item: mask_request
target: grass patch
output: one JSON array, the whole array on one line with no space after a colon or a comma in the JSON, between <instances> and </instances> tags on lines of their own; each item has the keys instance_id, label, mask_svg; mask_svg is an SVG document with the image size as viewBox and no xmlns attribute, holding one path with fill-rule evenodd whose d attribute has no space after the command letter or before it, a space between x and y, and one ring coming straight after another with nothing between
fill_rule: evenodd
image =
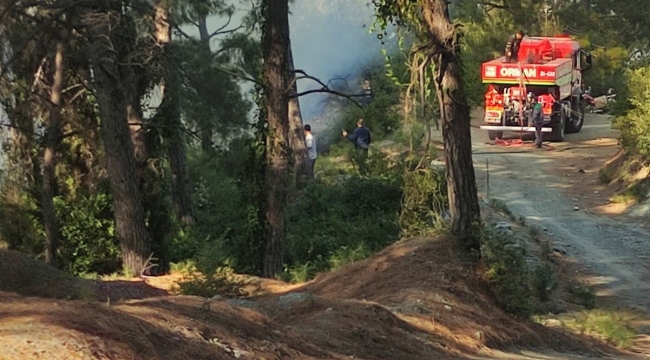
<instances>
[{"instance_id":1,"label":"grass patch","mask_svg":"<svg viewBox=\"0 0 650 360\"><path fill-rule=\"evenodd\" d=\"M633 319L625 314L613 311L603 310L593 310L584 312L577 317L576 324L579 328L581 333L595 333L599 335L605 340L613 344L618 347L623 348L628 347L632 342L636 335L635 331L629 324Z\"/></svg>"},{"instance_id":2,"label":"grass patch","mask_svg":"<svg viewBox=\"0 0 650 360\"><path fill-rule=\"evenodd\" d=\"M492 208L501 213L511 218L513 220L514 216L512 212L507 206L504 201L494 198L490 198L489 200L489 204Z\"/></svg>"},{"instance_id":3,"label":"grass patch","mask_svg":"<svg viewBox=\"0 0 650 360\"><path fill-rule=\"evenodd\" d=\"M637 181L628 187L622 192L611 197L612 202L619 203L627 204L637 202L635 203L640 203L646 200L650 189L650 179L646 179L641 181Z\"/></svg>"},{"instance_id":4,"label":"grass patch","mask_svg":"<svg viewBox=\"0 0 650 360\"><path fill-rule=\"evenodd\" d=\"M546 325L552 323L558 324L563 328L572 332L587 335L598 337L619 348L627 348L632 344L637 333L631 325L634 317L626 313L618 311L601 309L589 310L576 313L565 314L559 318L540 316L533 317L533 321Z\"/></svg>"},{"instance_id":5,"label":"grass patch","mask_svg":"<svg viewBox=\"0 0 650 360\"><path fill-rule=\"evenodd\" d=\"M187 260L176 263L171 263L170 266L170 272L172 273L185 274L189 274L193 272L196 268L196 264L195 261L191 260Z\"/></svg>"},{"instance_id":6,"label":"grass patch","mask_svg":"<svg viewBox=\"0 0 650 360\"><path fill-rule=\"evenodd\" d=\"M624 204L629 204L633 202L634 202L634 197L629 194L623 193L621 194L617 194L613 196L612 195L611 201L615 203Z\"/></svg>"}]
</instances>

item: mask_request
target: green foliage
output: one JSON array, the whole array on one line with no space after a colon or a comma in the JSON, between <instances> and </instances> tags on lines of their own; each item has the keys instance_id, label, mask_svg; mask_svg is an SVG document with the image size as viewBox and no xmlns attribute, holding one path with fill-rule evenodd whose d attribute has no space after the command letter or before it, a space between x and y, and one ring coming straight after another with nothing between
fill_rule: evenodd
<instances>
[{"instance_id":1,"label":"green foliage","mask_svg":"<svg viewBox=\"0 0 650 360\"><path fill-rule=\"evenodd\" d=\"M35 254L40 255L44 250L44 241L43 236L44 232L41 221L41 214L39 206L36 200L28 194L24 194L17 199L13 199L7 196L0 196L0 241L7 244L10 249L16 250L30 254Z\"/></svg>"},{"instance_id":2,"label":"green foliage","mask_svg":"<svg viewBox=\"0 0 650 360\"><path fill-rule=\"evenodd\" d=\"M482 259L488 268L487 275L487 279L496 291L498 301L505 310L514 315L524 317L530 315L532 310L530 302L530 297L529 278L525 260L521 250L516 246L512 238L499 233L487 231L483 240Z\"/></svg>"},{"instance_id":3,"label":"green foliage","mask_svg":"<svg viewBox=\"0 0 650 360\"><path fill-rule=\"evenodd\" d=\"M626 88L627 82L625 74L626 66L626 62L629 56L629 51L623 47L619 46L613 46L606 48L596 48L591 50L592 56L592 69L585 73L584 83L592 88L592 96L599 96L605 94L610 87L618 91L620 95ZM584 45L588 49L592 46L588 43Z\"/></svg>"},{"instance_id":4,"label":"green foliage","mask_svg":"<svg viewBox=\"0 0 650 360\"><path fill-rule=\"evenodd\" d=\"M598 177L599 183L605 185L610 184L611 182L614 178L614 170L608 167L604 167L599 170Z\"/></svg>"},{"instance_id":5,"label":"green foliage","mask_svg":"<svg viewBox=\"0 0 650 360\"><path fill-rule=\"evenodd\" d=\"M650 66L629 71L627 75L628 83L628 99L631 109L624 114L616 118L613 126L621 131L621 138L623 145L630 154L641 156L646 162L650 160Z\"/></svg>"},{"instance_id":6,"label":"green foliage","mask_svg":"<svg viewBox=\"0 0 650 360\"><path fill-rule=\"evenodd\" d=\"M365 245L366 244L361 243L355 247L343 246L339 249L330 257L329 261L329 265L331 270L336 270L350 263L365 259L366 258L373 254Z\"/></svg>"},{"instance_id":7,"label":"green foliage","mask_svg":"<svg viewBox=\"0 0 650 360\"><path fill-rule=\"evenodd\" d=\"M195 268L183 280L179 282L179 292L184 295L190 295L208 298L218 295L229 298L235 298L243 295L243 290L241 282L237 278L234 272L229 268L217 268L216 270L206 273L198 273Z\"/></svg>"},{"instance_id":8,"label":"green foliage","mask_svg":"<svg viewBox=\"0 0 650 360\"><path fill-rule=\"evenodd\" d=\"M462 48L461 56L463 69L462 77L465 90L470 104L476 106L482 106L483 98L486 88L481 79L481 64L486 61L494 59L502 54L507 39L513 31L510 24L502 23L468 22L465 23L465 29L461 44Z\"/></svg>"},{"instance_id":9,"label":"green foliage","mask_svg":"<svg viewBox=\"0 0 650 360\"><path fill-rule=\"evenodd\" d=\"M548 264L543 264L534 269L532 278L533 288L537 297L538 297L540 301L548 301L552 293L558 286L558 282L553 271L552 267Z\"/></svg>"},{"instance_id":10,"label":"green foliage","mask_svg":"<svg viewBox=\"0 0 650 360\"><path fill-rule=\"evenodd\" d=\"M168 238L170 261L177 262L189 259L197 259L197 266L202 273L208 273L227 263L239 272L256 274L259 264L255 254L259 254L258 239L254 234L258 226L258 221L253 204L244 195L251 184L243 180L239 182L234 176L233 168L244 169L240 161L246 160L238 157L237 151L245 151L235 144L233 157L226 153L221 157L215 157L205 153L192 153L190 160L190 174L194 184L194 194L196 217L196 223L190 228L186 230L179 229L175 235Z\"/></svg>"},{"instance_id":11,"label":"green foliage","mask_svg":"<svg viewBox=\"0 0 650 360\"><path fill-rule=\"evenodd\" d=\"M188 42L174 48L178 61L184 70L183 74L186 80L181 92L181 107L184 117L190 126L200 132L204 142L213 140L212 136L219 135L220 139L238 132L246 125L247 115L252 105L242 97L239 85L233 77L222 70L229 67L229 57L216 57L200 43Z\"/></svg>"},{"instance_id":12,"label":"green foliage","mask_svg":"<svg viewBox=\"0 0 650 360\"><path fill-rule=\"evenodd\" d=\"M579 301L581 305L588 309L593 309L596 305L596 296L595 291L592 287L576 286L570 286L568 289L569 293L573 295Z\"/></svg>"},{"instance_id":13,"label":"green foliage","mask_svg":"<svg viewBox=\"0 0 650 360\"><path fill-rule=\"evenodd\" d=\"M59 250L61 261L65 270L73 274L94 273L104 274L114 272L121 264L119 245L115 235L115 229L112 214L110 198L107 194L100 193L98 194L90 195L67 201L60 197L55 198L55 207L60 223L60 231L63 241Z\"/></svg>"},{"instance_id":14,"label":"green foliage","mask_svg":"<svg viewBox=\"0 0 650 360\"><path fill-rule=\"evenodd\" d=\"M395 103L386 95L381 94L374 97L371 104L363 108L355 107L348 107L344 114L342 122L344 128L350 132L357 127L356 123L358 119L362 118L367 126L372 132L373 141L381 139L395 131L399 122L399 116L394 108Z\"/></svg>"},{"instance_id":15,"label":"green foliage","mask_svg":"<svg viewBox=\"0 0 650 360\"><path fill-rule=\"evenodd\" d=\"M395 83L395 78L403 77L405 72L404 65L400 62L401 58L397 56L387 63L375 62L368 65L361 74L361 81L365 79L370 81L373 92L373 99L370 104L361 108L353 104L347 104L343 113L341 121L341 126L350 132L356 128L356 123L358 119L363 118L367 127L371 130L374 143L375 142L391 134L398 128L400 121L400 116L397 111L399 107L400 99L400 85ZM390 71L387 71L387 64ZM341 139L338 135L336 139Z\"/></svg>"},{"instance_id":16,"label":"green foliage","mask_svg":"<svg viewBox=\"0 0 650 360\"><path fill-rule=\"evenodd\" d=\"M433 230L440 230L444 223L443 215L448 206L446 178L444 170L436 170L429 168L406 172L404 176L402 205L400 216L400 222L403 236L414 236L425 235L429 233Z\"/></svg>"},{"instance_id":17,"label":"green foliage","mask_svg":"<svg viewBox=\"0 0 650 360\"><path fill-rule=\"evenodd\" d=\"M308 185L303 196L290 206L287 213L286 264L293 278L308 278L319 272L340 266L350 261L357 260L381 249L397 240L399 236L398 214L400 207L401 192L399 185L386 179L372 177L368 178L354 176L343 182L331 184L313 182Z\"/></svg>"},{"instance_id":18,"label":"green foliage","mask_svg":"<svg viewBox=\"0 0 650 360\"><path fill-rule=\"evenodd\" d=\"M514 218L514 215L510 209L508 208L506 203L499 199L495 198L490 198L489 200L489 204L494 210L498 211L511 218Z\"/></svg>"},{"instance_id":19,"label":"green foliage","mask_svg":"<svg viewBox=\"0 0 650 360\"><path fill-rule=\"evenodd\" d=\"M619 312L603 310L596 310L592 311L586 311L579 315L575 321L581 333L588 333L592 332L602 336L602 338L620 348L624 348L630 345L633 341L637 334L635 330L629 325L630 321L630 317Z\"/></svg>"}]
</instances>

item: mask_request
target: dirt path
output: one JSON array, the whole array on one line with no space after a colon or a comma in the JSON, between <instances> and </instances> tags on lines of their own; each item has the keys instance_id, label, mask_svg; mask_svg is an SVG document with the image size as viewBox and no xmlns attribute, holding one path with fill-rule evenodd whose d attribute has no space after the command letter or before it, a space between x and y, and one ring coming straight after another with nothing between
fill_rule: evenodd
<instances>
[{"instance_id":1,"label":"dirt path","mask_svg":"<svg viewBox=\"0 0 650 360\"><path fill-rule=\"evenodd\" d=\"M548 151L532 149L529 145L522 147L509 147L489 145L486 132L473 127L474 158L479 190L485 197L488 191L487 170L489 164L489 196L502 200L513 213L526 218L527 223L536 225L545 230L555 239L555 245L587 268L592 273L588 280L594 285L600 297L614 300L618 303L650 315L650 233L644 225L594 213L590 208L595 205L592 197L598 197L601 192L590 190L599 186L596 182L598 167L606 157L616 151L615 142L616 132L611 129L611 122L608 117L600 115L588 115L582 133L568 135L564 143L549 143ZM599 202L607 202L605 197Z\"/></svg>"}]
</instances>

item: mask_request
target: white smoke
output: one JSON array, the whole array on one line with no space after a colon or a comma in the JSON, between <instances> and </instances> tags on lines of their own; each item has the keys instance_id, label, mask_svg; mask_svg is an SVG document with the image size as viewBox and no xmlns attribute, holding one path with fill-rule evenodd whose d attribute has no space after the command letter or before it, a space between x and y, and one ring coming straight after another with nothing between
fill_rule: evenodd
<instances>
[{"instance_id":1,"label":"white smoke","mask_svg":"<svg viewBox=\"0 0 650 360\"><path fill-rule=\"evenodd\" d=\"M353 89L358 89L360 84L353 83L361 69L371 61L381 56L381 42L375 33L370 33L374 18L374 6L366 0L297 0L290 8L290 28L295 67L326 82L335 78L345 78L349 81L348 85ZM301 109L305 122L309 122L319 115L319 107L325 96L320 94L301 96ZM322 87L315 82L310 80L299 80L298 85L298 92ZM345 85L341 80L337 80L337 85Z\"/></svg>"}]
</instances>

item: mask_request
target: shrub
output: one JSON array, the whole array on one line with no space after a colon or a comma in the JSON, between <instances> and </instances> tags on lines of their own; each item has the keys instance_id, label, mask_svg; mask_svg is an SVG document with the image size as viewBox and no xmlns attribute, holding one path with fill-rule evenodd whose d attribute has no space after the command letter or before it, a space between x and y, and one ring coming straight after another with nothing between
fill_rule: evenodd
<instances>
[{"instance_id":1,"label":"shrub","mask_svg":"<svg viewBox=\"0 0 650 360\"><path fill-rule=\"evenodd\" d=\"M260 238L255 232L259 227L256 204L243 195L253 183L238 180L236 174L244 171L246 158L241 155L244 150L238 148L237 150L219 157L206 154L202 155L193 154L190 158L190 169L194 187L194 196L196 215L196 223L191 227L184 230L177 227L178 231L167 239L170 261L179 262L189 259L195 259L200 272L209 273L222 266L229 265L237 272L244 273L257 274L259 265L259 250Z\"/></svg>"},{"instance_id":2,"label":"shrub","mask_svg":"<svg viewBox=\"0 0 650 360\"><path fill-rule=\"evenodd\" d=\"M41 216L39 205L36 199L28 194L24 194L18 200L13 200L2 194L0 197L0 242L6 243L8 248L30 254L42 254L45 248L44 239L44 230L41 222L42 214Z\"/></svg>"},{"instance_id":3,"label":"shrub","mask_svg":"<svg viewBox=\"0 0 650 360\"><path fill-rule=\"evenodd\" d=\"M521 250L516 247L511 237L507 237L499 233L486 230L483 243L483 260L487 266L487 279L496 291L497 298L502 307L510 313L516 316L527 316L531 314L530 297L529 278L525 260Z\"/></svg>"},{"instance_id":4,"label":"shrub","mask_svg":"<svg viewBox=\"0 0 650 360\"><path fill-rule=\"evenodd\" d=\"M346 181L332 184L313 182L308 185L303 196L288 208L287 216L286 261L288 272L293 280L310 278L318 272L341 266L348 262L364 258L371 253L381 249L397 240L399 236L398 214L400 207L401 191L398 184L388 179L353 176Z\"/></svg>"},{"instance_id":5,"label":"shrub","mask_svg":"<svg viewBox=\"0 0 650 360\"><path fill-rule=\"evenodd\" d=\"M593 309L596 304L596 297L594 289L589 287L577 286L570 286L568 290L573 296L577 298L581 305L589 309Z\"/></svg>"},{"instance_id":6,"label":"shrub","mask_svg":"<svg viewBox=\"0 0 650 360\"><path fill-rule=\"evenodd\" d=\"M242 286L231 268L219 268L215 271L207 273L198 273L194 271L187 275L183 280L179 282L179 293L186 295L199 296L209 298L218 295L233 298L243 296L243 291Z\"/></svg>"},{"instance_id":7,"label":"shrub","mask_svg":"<svg viewBox=\"0 0 650 360\"><path fill-rule=\"evenodd\" d=\"M557 287L558 283L553 271L549 264L544 264L539 266L534 270L532 279L533 287L537 296L541 301L545 301L549 300L552 293Z\"/></svg>"},{"instance_id":8,"label":"shrub","mask_svg":"<svg viewBox=\"0 0 650 360\"><path fill-rule=\"evenodd\" d=\"M629 72L627 76L629 81L629 102L632 108L624 114L617 117L613 126L621 131L621 139L624 147L632 154L639 154L646 162L650 160L650 67L643 67Z\"/></svg>"},{"instance_id":9,"label":"shrub","mask_svg":"<svg viewBox=\"0 0 650 360\"><path fill-rule=\"evenodd\" d=\"M439 230L444 223L443 215L448 206L447 193L447 187L444 170L434 170L430 168L407 172L404 177L403 190L403 197L400 218L400 223L403 236L417 236L426 234L435 229Z\"/></svg>"},{"instance_id":10,"label":"shrub","mask_svg":"<svg viewBox=\"0 0 650 360\"><path fill-rule=\"evenodd\" d=\"M65 270L76 275L87 273L105 274L114 272L120 269L121 261L119 244L115 234L115 228L112 213L110 195L103 193L99 193L94 195L80 196L73 200L67 200L61 197L55 197L55 206L60 225L60 230L63 240L59 249L61 262Z\"/></svg>"}]
</instances>

